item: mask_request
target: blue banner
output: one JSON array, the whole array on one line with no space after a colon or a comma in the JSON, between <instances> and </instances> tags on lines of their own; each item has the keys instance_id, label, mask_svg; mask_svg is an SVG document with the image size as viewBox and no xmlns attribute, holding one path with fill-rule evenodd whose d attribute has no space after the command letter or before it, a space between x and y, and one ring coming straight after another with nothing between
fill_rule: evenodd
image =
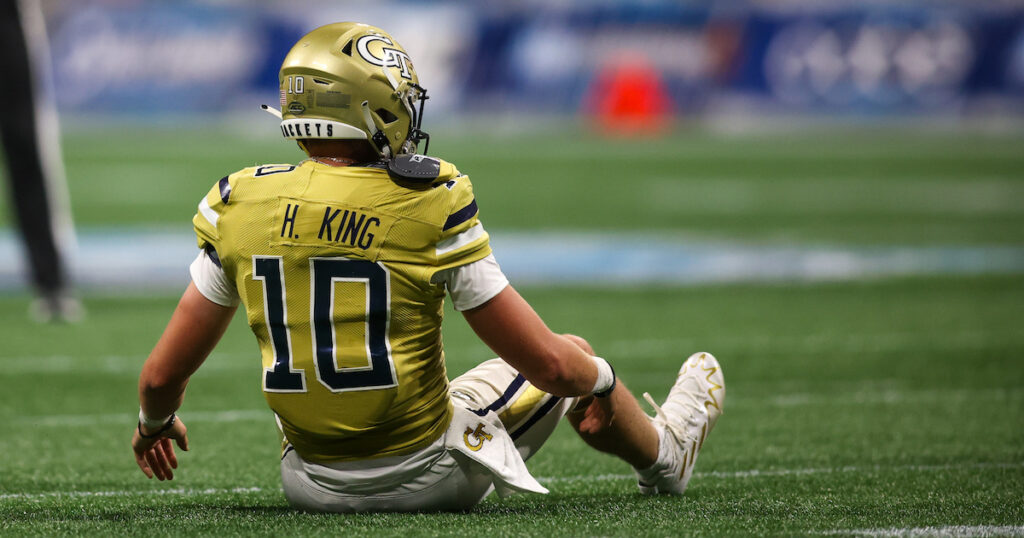
<instances>
[{"instance_id":1,"label":"blue banner","mask_svg":"<svg viewBox=\"0 0 1024 538\"><path fill-rule=\"evenodd\" d=\"M222 5L146 1L130 4L73 6L51 14L49 21L57 99L64 111L130 115L230 111L276 100L277 68L288 49L306 30L339 17L384 24L409 49L426 83L441 98L432 102L431 113L456 114L486 109L572 115L606 105L608 91L625 91L623 101L641 95L667 99L666 109L682 115L713 112L723 104L740 101L753 110L866 115L902 113L957 112L979 102L1018 111L1024 103L1024 8L980 8L968 3L942 7L879 4L775 10L741 3L724 10L715 4L682 4L671 2L572 3L516 9L495 3L455 3L347 5L343 11L331 3L311 4L297 13L286 4Z\"/></svg>"}]
</instances>

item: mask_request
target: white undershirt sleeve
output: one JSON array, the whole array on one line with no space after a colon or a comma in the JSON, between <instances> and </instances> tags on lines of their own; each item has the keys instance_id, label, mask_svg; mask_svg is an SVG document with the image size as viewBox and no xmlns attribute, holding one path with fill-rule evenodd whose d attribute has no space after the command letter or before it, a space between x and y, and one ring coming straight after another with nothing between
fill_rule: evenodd
<instances>
[{"instance_id":1,"label":"white undershirt sleeve","mask_svg":"<svg viewBox=\"0 0 1024 538\"><path fill-rule=\"evenodd\" d=\"M193 283L202 295L214 303L227 307L233 307L239 304L240 300L233 281L225 274L222 268L215 263L205 251L201 251L190 267L190 272Z\"/></svg>"},{"instance_id":2,"label":"white undershirt sleeve","mask_svg":"<svg viewBox=\"0 0 1024 538\"><path fill-rule=\"evenodd\" d=\"M482 305L500 293L509 283L492 254L478 261L465 265L440 271L434 277L434 283L444 284L451 298L455 310L460 311L468 310Z\"/></svg>"}]
</instances>

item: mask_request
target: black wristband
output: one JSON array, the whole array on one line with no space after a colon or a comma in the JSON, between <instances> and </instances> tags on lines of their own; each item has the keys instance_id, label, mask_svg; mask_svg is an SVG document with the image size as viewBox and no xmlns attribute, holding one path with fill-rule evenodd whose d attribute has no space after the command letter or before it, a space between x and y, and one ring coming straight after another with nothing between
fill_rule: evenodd
<instances>
[{"instance_id":1,"label":"black wristband","mask_svg":"<svg viewBox=\"0 0 1024 538\"><path fill-rule=\"evenodd\" d=\"M603 391L593 393L594 397L603 398L608 397L612 393L616 386L617 382L617 377L615 373L614 369L609 363L609 367L612 373L613 379L611 386L607 389Z\"/></svg>"},{"instance_id":2,"label":"black wristband","mask_svg":"<svg viewBox=\"0 0 1024 538\"><path fill-rule=\"evenodd\" d=\"M172 413L170 417L166 423L155 433L151 435L147 435L142 432L141 427L141 421L139 421L137 426L138 432L141 437L145 439L150 439L155 438L160 436L167 431L172 428L176 421L176 414Z\"/></svg>"}]
</instances>

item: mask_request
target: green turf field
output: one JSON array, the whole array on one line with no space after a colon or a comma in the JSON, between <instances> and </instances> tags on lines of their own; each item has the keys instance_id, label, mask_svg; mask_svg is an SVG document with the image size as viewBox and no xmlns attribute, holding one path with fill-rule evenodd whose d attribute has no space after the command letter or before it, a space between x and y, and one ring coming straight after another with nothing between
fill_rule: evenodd
<instances>
[{"instance_id":1,"label":"green turf field","mask_svg":"<svg viewBox=\"0 0 1024 538\"><path fill-rule=\"evenodd\" d=\"M521 291L555 330L585 335L638 396L646 390L661 401L681 361L694 350L712 351L722 362L728 389L725 414L701 454L690 489L683 498L641 498L625 464L591 451L564 427L528 465L552 494L488 500L470 514L326 516L293 513L279 490L277 430L260 394L258 349L241 316L192 382L182 416L189 426L192 446L171 484L146 480L136 467L128 444L138 407L135 386L141 364L170 315L176 299L164 293L121 296L86 293L87 320L78 326L40 326L26 321L27 295L0 295L4 345L0 350L0 535L103 534L506 536L845 534L880 536L929 527L934 534L969 533L1024 534L1024 274L817 283L747 284L672 287L530 287ZM487 228L495 235L504 230L652 230L680 236L788 244L945 245L1024 245L1024 158L1018 137L865 131L824 136L820 133L729 138L691 133L652 143L512 139L471 141L436 139L432 147L472 175ZM114 144L112 134L73 133L64 140L76 219L85 228L188 227L197 201L221 175L257 161L295 161L299 153L278 140L229 140L215 134L128 132ZM445 337L452 376L491 356L450 310Z\"/></svg>"},{"instance_id":2,"label":"green turf field","mask_svg":"<svg viewBox=\"0 0 1024 538\"><path fill-rule=\"evenodd\" d=\"M135 467L128 444L137 405L134 390L139 364L170 314L172 298L92 298L88 323L72 327L35 326L23 321L24 300L0 300L1 321L13 331L2 353L4 394L0 451L0 529L14 535L71 532L333 535L355 531L378 535L629 535L811 533L837 530L965 525L1020 525L1024 519L1024 370L1020 365L1024 342L1018 321L1024 317L1024 277L906 280L851 284L711 287L672 289L527 289L524 293L555 329L577 331L611 359L633 390L663 398L677 366L693 349L713 350L722 361L728 388L727 411L707 444L686 497L648 498L639 496L624 464L590 451L565 427L529 464L553 493L487 501L473 514L320 516L289 513L278 483L276 429L261 397L255 345L240 317L217 352L194 378L182 416L189 422L192 445L173 483L148 482ZM489 356L454 315L446 333L452 375Z\"/></svg>"}]
</instances>

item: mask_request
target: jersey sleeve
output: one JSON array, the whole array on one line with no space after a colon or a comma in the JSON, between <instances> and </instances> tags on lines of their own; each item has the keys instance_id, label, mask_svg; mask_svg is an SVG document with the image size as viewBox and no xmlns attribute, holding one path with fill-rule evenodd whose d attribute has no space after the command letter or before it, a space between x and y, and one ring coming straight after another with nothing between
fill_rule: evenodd
<instances>
[{"instance_id":1,"label":"jersey sleeve","mask_svg":"<svg viewBox=\"0 0 1024 538\"><path fill-rule=\"evenodd\" d=\"M220 235L218 231L217 224L225 209L229 200L231 191L231 184L227 175L216 183L207 194L199 202L197 212L193 219L194 228L197 238L198 248L203 249L212 248L217 251L220 241Z\"/></svg>"},{"instance_id":2,"label":"jersey sleeve","mask_svg":"<svg viewBox=\"0 0 1024 538\"><path fill-rule=\"evenodd\" d=\"M207 248L199 253L197 257L190 266L190 274L197 289L202 295L211 301L222 306L231 307L238 305L240 300L235 284L224 272L218 261L214 252Z\"/></svg>"},{"instance_id":3,"label":"jersey sleeve","mask_svg":"<svg viewBox=\"0 0 1024 538\"><path fill-rule=\"evenodd\" d=\"M494 297L508 286L509 282L501 270L493 255L489 255L482 259L469 264L440 271L435 274L435 282L443 283L451 298L455 310L460 311L470 310L482 305Z\"/></svg>"},{"instance_id":4,"label":"jersey sleeve","mask_svg":"<svg viewBox=\"0 0 1024 538\"><path fill-rule=\"evenodd\" d=\"M472 263L491 255L489 236L479 218L479 210L468 175L459 175L440 188L448 188L452 191L449 199L447 215L434 248L435 260L435 272Z\"/></svg>"}]
</instances>

